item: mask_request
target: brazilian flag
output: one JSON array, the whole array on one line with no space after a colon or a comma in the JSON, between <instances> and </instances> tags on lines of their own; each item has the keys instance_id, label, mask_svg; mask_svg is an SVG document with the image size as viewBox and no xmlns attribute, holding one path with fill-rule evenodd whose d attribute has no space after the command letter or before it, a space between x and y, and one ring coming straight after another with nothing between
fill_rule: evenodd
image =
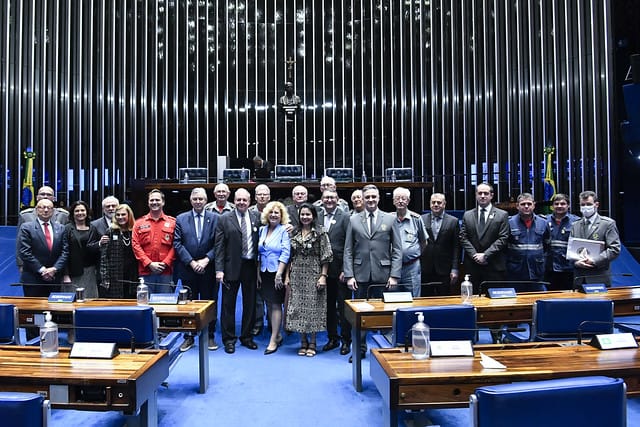
<instances>
[{"instance_id":1,"label":"brazilian flag","mask_svg":"<svg viewBox=\"0 0 640 427\"><path fill-rule=\"evenodd\" d=\"M556 193L556 186L555 181L553 177L553 163L552 158L555 153L555 149L552 145L544 148L545 160L545 166L544 189L544 201L549 203L545 203L545 205L549 206L548 211L550 211L551 202Z\"/></svg>"},{"instance_id":2,"label":"brazilian flag","mask_svg":"<svg viewBox=\"0 0 640 427\"><path fill-rule=\"evenodd\" d=\"M21 196L21 208L34 207L35 203L34 193L33 178L33 163L36 156L36 153L31 150L29 147L23 154L25 159L24 174Z\"/></svg>"}]
</instances>

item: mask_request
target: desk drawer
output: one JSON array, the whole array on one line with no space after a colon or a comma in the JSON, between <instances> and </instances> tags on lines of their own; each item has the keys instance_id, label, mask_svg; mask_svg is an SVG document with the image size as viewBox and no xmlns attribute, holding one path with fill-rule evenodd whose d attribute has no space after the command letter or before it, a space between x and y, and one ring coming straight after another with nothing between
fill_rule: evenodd
<instances>
[{"instance_id":1,"label":"desk drawer","mask_svg":"<svg viewBox=\"0 0 640 427\"><path fill-rule=\"evenodd\" d=\"M377 329L392 328L392 316L388 314L381 314L379 315L363 315L361 318L361 329Z\"/></svg>"},{"instance_id":2,"label":"desk drawer","mask_svg":"<svg viewBox=\"0 0 640 427\"><path fill-rule=\"evenodd\" d=\"M480 384L444 384L442 385L415 385L399 386L397 400L397 409L403 409L429 407L468 407L469 397Z\"/></svg>"}]
</instances>

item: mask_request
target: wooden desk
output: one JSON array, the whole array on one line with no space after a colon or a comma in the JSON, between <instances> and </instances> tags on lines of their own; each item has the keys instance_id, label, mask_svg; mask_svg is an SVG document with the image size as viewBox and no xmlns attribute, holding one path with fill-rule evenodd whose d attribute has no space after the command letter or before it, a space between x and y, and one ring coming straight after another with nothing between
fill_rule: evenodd
<instances>
[{"instance_id":1,"label":"wooden desk","mask_svg":"<svg viewBox=\"0 0 640 427\"><path fill-rule=\"evenodd\" d=\"M127 415L135 416L139 410L139 415L129 420L126 425L157 426L157 389L169 374L169 358L166 350L144 350L133 353L122 353L111 359L69 359L70 348L61 348L58 356L53 358L42 358L38 347L8 346L0 346L0 390L40 393L50 400L53 408L93 411L119 411Z\"/></svg>"},{"instance_id":2,"label":"wooden desk","mask_svg":"<svg viewBox=\"0 0 640 427\"><path fill-rule=\"evenodd\" d=\"M205 393L208 387L209 375L209 363L207 346L208 340L208 325L213 320L215 313L215 301L201 301L197 300L184 304L160 304L152 305L159 322L159 331L168 332L190 332L197 333L199 338L199 393ZM82 303L49 303L46 297L0 297L0 303L12 304L19 308L19 322L21 327L32 327L36 325L37 315L41 315L45 311L51 311L53 319L61 328L73 326L73 311L78 307L131 306L136 306L136 300L110 299L101 299L87 300Z\"/></svg>"},{"instance_id":3,"label":"wooden desk","mask_svg":"<svg viewBox=\"0 0 640 427\"><path fill-rule=\"evenodd\" d=\"M540 299L559 298L608 299L614 301L614 310L616 316L640 315L640 287L620 287L611 289L605 294L586 294L568 291L558 291L534 293L522 293L515 298L493 299L482 296L473 298L473 303L477 310L477 321L478 327L486 327L497 326L507 323L530 323L532 319L532 307L534 302ZM360 331L365 330L373 330L391 328L393 314L397 308L433 306L460 304L460 296L450 296L446 297L438 297L416 298L412 303L385 303L380 300L350 300L345 303L345 316L353 328L352 341L352 381L356 391L362 391L362 384L361 361L359 348L361 343ZM358 306L365 301L374 308L366 309Z\"/></svg>"},{"instance_id":4,"label":"wooden desk","mask_svg":"<svg viewBox=\"0 0 640 427\"><path fill-rule=\"evenodd\" d=\"M600 375L623 378L627 385L627 394L640 395L640 349L626 349L602 351L588 345L562 346L558 344L529 343L531 344L502 346L498 345L477 346L474 357L458 357L434 358L418 361L413 359L410 353L404 353L399 349L373 349L370 365L371 376L384 401L384 417L386 426L397 426L399 412L408 409L459 407L468 406L469 397L478 387L520 381L530 381L569 377ZM480 351L507 366L507 370L487 370L480 365Z\"/></svg>"}]
</instances>

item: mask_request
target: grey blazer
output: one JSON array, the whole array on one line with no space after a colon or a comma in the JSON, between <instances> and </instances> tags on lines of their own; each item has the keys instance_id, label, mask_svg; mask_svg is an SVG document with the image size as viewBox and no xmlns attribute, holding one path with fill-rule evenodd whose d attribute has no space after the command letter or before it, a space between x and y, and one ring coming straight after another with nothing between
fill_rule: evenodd
<instances>
[{"instance_id":1,"label":"grey blazer","mask_svg":"<svg viewBox=\"0 0 640 427\"><path fill-rule=\"evenodd\" d=\"M329 228L327 231L333 254L333 261L329 264L328 275L333 278L337 278L343 270L343 265L344 249L347 230L349 226L350 215L339 208L336 208ZM321 210L318 217L318 224L323 226L325 211Z\"/></svg>"},{"instance_id":2,"label":"grey blazer","mask_svg":"<svg viewBox=\"0 0 640 427\"><path fill-rule=\"evenodd\" d=\"M604 250L598 255L593 258L595 264L595 268L589 269L575 268L575 277L582 276L592 276L596 275L609 276L610 272L610 263L618 257L621 249L621 245L618 231L615 220L608 217L596 214L593 226L589 228L587 220L583 218L573 223L570 233L571 237L600 241L604 242Z\"/></svg>"},{"instance_id":3,"label":"grey blazer","mask_svg":"<svg viewBox=\"0 0 640 427\"><path fill-rule=\"evenodd\" d=\"M402 266L402 248L401 237L396 224L395 217L388 213L378 210L377 219L373 233L369 233L367 210L351 216L345 240L344 259L343 268L345 279L355 278L358 283L387 283L389 277L400 278Z\"/></svg>"}]
</instances>

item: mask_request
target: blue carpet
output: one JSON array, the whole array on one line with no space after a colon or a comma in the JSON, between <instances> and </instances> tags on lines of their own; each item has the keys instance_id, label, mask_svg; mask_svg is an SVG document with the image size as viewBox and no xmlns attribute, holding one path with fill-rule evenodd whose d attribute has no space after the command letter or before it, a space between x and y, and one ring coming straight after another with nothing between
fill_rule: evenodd
<instances>
[{"instance_id":1,"label":"blue carpet","mask_svg":"<svg viewBox=\"0 0 640 427\"><path fill-rule=\"evenodd\" d=\"M339 426L361 427L382 425L382 400L369 375L369 358L363 360L363 393L354 392L351 382L351 366L347 361L349 356L340 356L337 349L327 353L319 352L315 358L296 356L299 343L297 335L288 336L277 353L267 356L262 355L268 341L266 333L255 339L260 348L253 351L238 345L235 355L228 355L221 349L209 353L210 369L210 387L206 394L198 394L198 353L195 347L183 354L168 378L169 388L160 388L158 395L159 423L161 427L198 426L202 425L270 427L275 426L306 426L310 427ZM15 264L15 227L0 227L0 295L22 295L22 288L7 286L20 280ZM52 426L123 427L127 419L116 411L107 413L61 410L52 410ZM414 419L407 413L405 426L421 427L425 418L442 427L471 426L470 409L443 409L426 411ZM628 427L640 427L640 398L633 398L628 402ZM318 336L319 348L326 342L326 333ZM217 343L222 341L217 334Z\"/></svg>"}]
</instances>

